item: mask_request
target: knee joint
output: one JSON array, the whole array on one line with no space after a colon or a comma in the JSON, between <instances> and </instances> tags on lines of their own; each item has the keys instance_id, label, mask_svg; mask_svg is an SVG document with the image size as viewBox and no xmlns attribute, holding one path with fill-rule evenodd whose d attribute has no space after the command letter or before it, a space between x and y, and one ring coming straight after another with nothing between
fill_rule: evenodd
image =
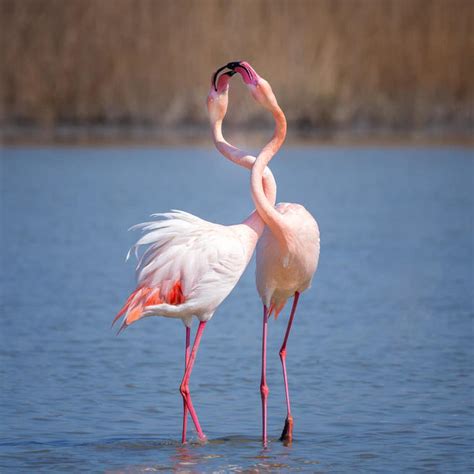
<instances>
[{"instance_id":1,"label":"knee joint","mask_svg":"<svg viewBox=\"0 0 474 474\"><path fill-rule=\"evenodd\" d=\"M187 397L190 394L189 387L187 384L181 384L179 388L179 390L181 394L183 397Z\"/></svg>"},{"instance_id":2,"label":"knee joint","mask_svg":"<svg viewBox=\"0 0 474 474\"><path fill-rule=\"evenodd\" d=\"M260 387L260 391L261 395L263 398L267 398L269 393L269 389L267 385L265 384L261 384Z\"/></svg>"}]
</instances>

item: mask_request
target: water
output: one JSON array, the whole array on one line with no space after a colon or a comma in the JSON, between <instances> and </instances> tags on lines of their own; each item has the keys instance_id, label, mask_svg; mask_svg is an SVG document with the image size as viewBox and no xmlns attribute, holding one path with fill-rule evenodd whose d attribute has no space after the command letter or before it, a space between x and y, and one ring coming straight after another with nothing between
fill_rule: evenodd
<instances>
[{"instance_id":1,"label":"water","mask_svg":"<svg viewBox=\"0 0 474 474\"><path fill-rule=\"evenodd\" d=\"M123 262L127 249L137 236L125 230L153 212L182 208L209 220L230 224L241 220L253 209L248 190L248 173L218 157L212 149L7 149L2 151L2 275L0 471L5 472L141 472L174 470L183 472L473 472L473 406L473 157L467 149L387 149L287 148L272 164L279 186L279 200L303 203L318 219L322 236L320 265L312 289L303 294L288 348L288 366L295 425L293 446L286 447L277 441L286 415L278 352L284 333L289 307L269 327L268 369L270 446L261 450L259 393L261 310L253 280L253 264L207 326L191 382L193 400L210 443L180 446L181 402L178 389L183 367L184 328L179 321L157 318L140 321L118 337L109 329L111 320L133 286L133 264Z\"/></svg>"}]
</instances>

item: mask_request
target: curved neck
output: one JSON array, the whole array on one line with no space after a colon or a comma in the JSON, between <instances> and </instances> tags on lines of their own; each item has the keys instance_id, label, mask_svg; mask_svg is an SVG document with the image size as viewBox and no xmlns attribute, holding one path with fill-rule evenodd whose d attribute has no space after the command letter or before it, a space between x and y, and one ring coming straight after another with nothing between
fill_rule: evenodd
<instances>
[{"instance_id":1,"label":"curved neck","mask_svg":"<svg viewBox=\"0 0 474 474\"><path fill-rule=\"evenodd\" d=\"M211 121L211 127L212 135L215 146L220 153L228 159L238 165L251 170L256 160L256 157L232 145L228 142L225 139L222 132L222 120L218 120L214 122ZM264 168L262 182L263 190L266 197L273 207L276 201L277 187L275 179L270 169L268 168Z\"/></svg>"},{"instance_id":2,"label":"curved neck","mask_svg":"<svg viewBox=\"0 0 474 474\"><path fill-rule=\"evenodd\" d=\"M285 115L279 106L276 103L272 111L275 121L275 129L274 134L271 140L262 150L258 156L252 168L251 177L251 189L252 197L258 212L266 224L282 244L286 247L288 246L287 235L285 232L285 225L280 213L275 210L274 204L267 199L262 184L262 179L267 165L279 149L285 140L287 127Z\"/></svg>"}]
</instances>

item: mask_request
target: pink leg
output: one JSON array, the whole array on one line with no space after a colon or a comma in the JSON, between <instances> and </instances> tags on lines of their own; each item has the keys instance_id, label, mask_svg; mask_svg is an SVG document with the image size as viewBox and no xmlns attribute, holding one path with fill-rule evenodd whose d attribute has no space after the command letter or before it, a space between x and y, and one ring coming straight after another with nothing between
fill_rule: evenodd
<instances>
[{"instance_id":1,"label":"pink leg","mask_svg":"<svg viewBox=\"0 0 474 474\"><path fill-rule=\"evenodd\" d=\"M187 421L188 410L186 402L184 398L183 399L183 415L182 438L182 444L186 443ZM185 357L185 372L187 367L189 359L190 351L190 332L191 332L189 327L186 327L186 334Z\"/></svg>"},{"instance_id":2,"label":"pink leg","mask_svg":"<svg viewBox=\"0 0 474 474\"><path fill-rule=\"evenodd\" d=\"M280 438L281 441L285 441L291 443L292 439L293 423L293 419L291 415L291 411L289 393L287 374L286 365L286 348L287 342L289 335L296 310L297 305L299 297L299 293L295 291L294 299L292 307L288 324L285 335L284 340L279 353L282 365L286 399L287 409L287 417L285 421L285 425Z\"/></svg>"},{"instance_id":3,"label":"pink leg","mask_svg":"<svg viewBox=\"0 0 474 474\"><path fill-rule=\"evenodd\" d=\"M267 337L268 315L268 309L264 304L263 321L262 344L262 364L261 381L260 388L262 404L262 438L263 446L266 447L267 445L267 401L269 390L266 381L266 347Z\"/></svg>"},{"instance_id":4,"label":"pink leg","mask_svg":"<svg viewBox=\"0 0 474 474\"><path fill-rule=\"evenodd\" d=\"M182 382L180 386L180 393L182 394L184 402L189 410L190 414L195 426L198 435L201 440L205 440L206 438L200 426L198 418L193 406L189 389L189 380L193 367L200 342L204 328L205 328L206 322L200 322L195 338L192 350L188 362Z\"/></svg>"}]
</instances>

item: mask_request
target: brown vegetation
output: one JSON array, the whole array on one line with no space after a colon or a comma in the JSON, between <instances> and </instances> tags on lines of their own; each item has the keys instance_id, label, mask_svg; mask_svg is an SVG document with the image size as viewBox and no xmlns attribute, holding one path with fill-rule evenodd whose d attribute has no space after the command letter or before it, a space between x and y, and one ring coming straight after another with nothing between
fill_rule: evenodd
<instances>
[{"instance_id":1,"label":"brown vegetation","mask_svg":"<svg viewBox=\"0 0 474 474\"><path fill-rule=\"evenodd\" d=\"M472 0L89 0L0 0L0 40L1 56L0 91L0 119L4 127L24 125L40 126L105 124L159 127L202 126L206 123L205 101L211 72L229 60L246 59L271 83L292 125L302 130L381 129L402 130L417 129L470 130L474 92L472 72L474 9ZM233 106L228 123L255 126L269 119L244 96L244 88L240 84L232 89Z\"/></svg>"}]
</instances>

